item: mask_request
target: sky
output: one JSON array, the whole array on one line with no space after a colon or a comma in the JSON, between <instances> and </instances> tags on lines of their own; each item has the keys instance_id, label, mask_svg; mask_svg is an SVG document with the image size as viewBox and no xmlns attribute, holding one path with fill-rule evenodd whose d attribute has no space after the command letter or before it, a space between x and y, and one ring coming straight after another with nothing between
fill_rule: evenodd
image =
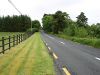
<instances>
[{"instance_id":1,"label":"sky","mask_svg":"<svg viewBox=\"0 0 100 75\"><path fill-rule=\"evenodd\" d=\"M20 11L23 15L27 15L31 17L32 20L35 20L36 19L40 21L40 23L42 18L44 14L44 13L49 14L53 14L57 11L60 10L64 12L67 12L71 18L72 20L76 21L76 17L81 13L79 12L84 12L87 18L88 18L88 22L89 24L93 24L100 23L100 0L11 0L14 4ZM16 9L7 1L9 0L0 0L0 16L4 16L11 15L9 16L16 15L20 15L18 11L16 11Z\"/></svg>"}]
</instances>

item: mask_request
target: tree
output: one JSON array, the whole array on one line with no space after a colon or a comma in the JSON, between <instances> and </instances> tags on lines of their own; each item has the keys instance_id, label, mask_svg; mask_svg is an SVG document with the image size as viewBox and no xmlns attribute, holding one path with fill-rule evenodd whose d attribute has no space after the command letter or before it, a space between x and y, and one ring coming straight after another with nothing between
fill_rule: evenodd
<instances>
[{"instance_id":1,"label":"tree","mask_svg":"<svg viewBox=\"0 0 100 75\"><path fill-rule=\"evenodd\" d=\"M76 19L77 17L77 22L76 22L79 27L86 27L88 18L87 19L83 12L81 12L80 15L77 16Z\"/></svg>"},{"instance_id":2,"label":"tree","mask_svg":"<svg viewBox=\"0 0 100 75\"><path fill-rule=\"evenodd\" d=\"M42 17L43 29L47 32L52 32L56 34L60 33L58 32L63 32L64 28L68 26L70 18L68 14L66 12L58 11L54 14L44 14L43 19Z\"/></svg>"},{"instance_id":3,"label":"tree","mask_svg":"<svg viewBox=\"0 0 100 75\"><path fill-rule=\"evenodd\" d=\"M38 20L34 20L33 22L32 20L32 28L37 28L39 30L41 25L39 21Z\"/></svg>"},{"instance_id":4,"label":"tree","mask_svg":"<svg viewBox=\"0 0 100 75\"><path fill-rule=\"evenodd\" d=\"M27 30L29 28L31 28L31 21L30 17L29 17L26 15L22 15L18 16L15 15L11 16L7 16L3 17L5 16L1 17L0 18L0 31L3 32L23 32Z\"/></svg>"},{"instance_id":5,"label":"tree","mask_svg":"<svg viewBox=\"0 0 100 75\"><path fill-rule=\"evenodd\" d=\"M43 29L47 32L52 32L53 31L53 27L52 29L53 25L53 21L54 23L53 16L52 14L44 14L43 19L42 17Z\"/></svg>"},{"instance_id":6,"label":"tree","mask_svg":"<svg viewBox=\"0 0 100 75\"><path fill-rule=\"evenodd\" d=\"M65 20L69 19L69 16L66 12L58 11L53 15L55 22L54 20L55 27L54 28L55 32L54 33L58 34L60 32L58 31L63 31L63 29L64 29L66 24Z\"/></svg>"}]
</instances>

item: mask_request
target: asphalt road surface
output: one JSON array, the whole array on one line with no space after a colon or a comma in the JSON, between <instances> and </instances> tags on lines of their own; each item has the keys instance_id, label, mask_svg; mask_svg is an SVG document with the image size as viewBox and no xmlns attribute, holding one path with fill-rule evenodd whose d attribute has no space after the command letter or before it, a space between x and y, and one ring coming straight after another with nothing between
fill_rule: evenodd
<instances>
[{"instance_id":1,"label":"asphalt road surface","mask_svg":"<svg viewBox=\"0 0 100 75\"><path fill-rule=\"evenodd\" d=\"M71 75L100 75L100 49L98 49L88 46L77 43L70 41L59 38L53 35L49 35L43 32L41 34L42 38L51 49L56 55L57 55L59 64L63 65L61 66L66 66L68 71L69 71Z\"/></svg>"}]
</instances>

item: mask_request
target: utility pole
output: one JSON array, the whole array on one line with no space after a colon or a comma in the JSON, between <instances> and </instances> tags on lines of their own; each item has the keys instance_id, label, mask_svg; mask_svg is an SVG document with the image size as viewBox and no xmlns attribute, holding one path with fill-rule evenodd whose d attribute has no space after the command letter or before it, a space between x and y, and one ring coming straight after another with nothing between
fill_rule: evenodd
<instances>
[{"instance_id":1,"label":"utility pole","mask_svg":"<svg viewBox=\"0 0 100 75\"><path fill-rule=\"evenodd\" d=\"M14 4L11 0L8 0L9 3L18 11L21 16L22 14L19 10ZM31 33L32 31L32 19L31 21Z\"/></svg>"}]
</instances>

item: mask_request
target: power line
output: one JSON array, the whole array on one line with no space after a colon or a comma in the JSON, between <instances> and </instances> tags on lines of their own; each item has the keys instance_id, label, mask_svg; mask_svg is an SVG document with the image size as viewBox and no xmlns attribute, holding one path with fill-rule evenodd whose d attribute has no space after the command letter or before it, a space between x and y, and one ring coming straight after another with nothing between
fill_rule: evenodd
<instances>
[{"instance_id":1,"label":"power line","mask_svg":"<svg viewBox=\"0 0 100 75\"><path fill-rule=\"evenodd\" d=\"M19 12L22 16L22 14L18 9L13 3L11 0L8 0L8 2ZM32 20L31 22L31 32L32 30Z\"/></svg>"},{"instance_id":2,"label":"power line","mask_svg":"<svg viewBox=\"0 0 100 75\"><path fill-rule=\"evenodd\" d=\"M8 2L19 12L22 16L22 14L18 9L13 3L11 0L8 0Z\"/></svg>"}]
</instances>

